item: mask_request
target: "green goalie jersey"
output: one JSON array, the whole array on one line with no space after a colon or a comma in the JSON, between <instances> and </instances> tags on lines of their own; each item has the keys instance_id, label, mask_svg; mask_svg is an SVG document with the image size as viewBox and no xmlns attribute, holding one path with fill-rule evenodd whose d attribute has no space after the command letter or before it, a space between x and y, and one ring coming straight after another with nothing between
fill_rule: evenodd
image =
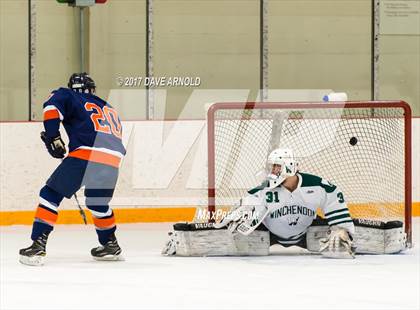
<instances>
[{"instance_id":1,"label":"green goalie jersey","mask_svg":"<svg viewBox=\"0 0 420 310\"><path fill-rule=\"evenodd\" d=\"M291 192L283 186L279 186L271 189L268 186L268 182L263 183L262 185L249 191L248 194L259 200L261 204L267 206L270 212L265 218L263 222L270 232L278 236L282 244L295 244L304 236L308 228L316 217L316 212L319 207L322 210L330 226L335 225L342 227L352 234L354 233L354 225L342 192L336 186L318 176L297 172L299 180L297 188Z\"/></svg>"}]
</instances>

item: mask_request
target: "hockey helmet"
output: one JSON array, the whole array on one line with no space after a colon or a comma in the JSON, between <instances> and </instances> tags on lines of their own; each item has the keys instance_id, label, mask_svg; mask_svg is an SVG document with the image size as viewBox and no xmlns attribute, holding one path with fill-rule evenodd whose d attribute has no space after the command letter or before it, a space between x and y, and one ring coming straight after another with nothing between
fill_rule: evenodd
<instances>
[{"instance_id":1,"label":"hockey helmet","mask_svg":"<svg viewBox=\"0 0 420 310\"><path fill-rule=\"evenodd\" d=\"M72 89L74 91L84 93L88 92L89 93L94 93L96 88L95 81L94 83L93 79L85 72L81 73L74 73L70 78L68 84L68 88Z\"/></svg>"},{"instance_id":2,"label":"hockey helmet","mask_svg":"<svg viewBox=\"0 0 420 310\"><path fill-rule=\"evenodd\" d=\"M269 187L272 188L279 186L287 177L294 176L296 173L298 164L294 157L293 151L291 149L281 148L277 148L272 151L269 155L267 161L266 169L269 182Z\"/></svg>"}]
</instances>

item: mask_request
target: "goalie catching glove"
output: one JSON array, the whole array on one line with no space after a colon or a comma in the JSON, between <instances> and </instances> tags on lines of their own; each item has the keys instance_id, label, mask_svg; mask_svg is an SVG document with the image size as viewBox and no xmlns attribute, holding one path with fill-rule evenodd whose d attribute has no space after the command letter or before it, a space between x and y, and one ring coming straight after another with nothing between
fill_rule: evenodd
<instances>
[{"instance_id":1,"label":"goalie catching glove","mask_svg":"<svg viewBox=\"0 0 420 310\"><path fill-rule=\"evenodd\" d=\"M348 231L342 228L336 226L332 226L329 231L327 237L320 240L320 251L323 257L330 258L341 258L348 259L355 258L355 248L353 247L353 243L352 238Z\"/></svg>"},{"instance_id":2,"label":"goalie catching glove","mask_svg":"<svg viewBox=\"0 0 420 310\"><path fill-rule=\"evenodd\" d=\"M252 233L262 222L269 212L268 207L260 204L260 200L253 196L248 196L241 200L240 205L236 207L224 218L218 223L214 224L214 228L221 228L227 226L227 229L232 233L236 231L246 236Z\"/></svg>"}]
</instances>

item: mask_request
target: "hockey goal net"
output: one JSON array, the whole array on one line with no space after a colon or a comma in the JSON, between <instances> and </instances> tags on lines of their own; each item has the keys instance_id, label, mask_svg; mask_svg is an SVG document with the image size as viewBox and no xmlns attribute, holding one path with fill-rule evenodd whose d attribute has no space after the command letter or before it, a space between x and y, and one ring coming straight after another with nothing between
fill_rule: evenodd
<instances>
[{"instance_id":1,"label":"hockey goal net","mask_svg":"<svg viewBox=\"0 0 420 310\"><path fill-rule=\"evenodd\" d=\"M228 208L238 202L249 189L259 185L265 176L264 169L267 156L274 148L281 147L292 149L299 163L299 170L305 172L321 176L335 184L343 191L351 213L354 218L358 218L387 221L398 220L403 222L409 239L411 239L411 110L405 102L385 102L302 103L217 103L211 106L208 112L208 184L209 212L213 212L218 208Z\"/></svg>"}]
</instances>

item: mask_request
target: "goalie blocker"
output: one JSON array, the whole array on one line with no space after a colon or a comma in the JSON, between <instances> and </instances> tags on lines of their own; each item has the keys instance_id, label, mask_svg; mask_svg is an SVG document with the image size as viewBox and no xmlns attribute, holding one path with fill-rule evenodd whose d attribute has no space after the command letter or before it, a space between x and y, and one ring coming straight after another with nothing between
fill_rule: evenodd
<instances>
[{"instance_id":1,"label":"goalie blocker","mask_svg":"<svg viewBox=\"0 0 420 310\"><path fill-rule=\"evenodd\" d=\"M263 256L269 254L270 240L270 232L265 230L256 230L249 235L245 236L237 232L232 233L225 228L219 229L214 228L213 223L178 223L173 226L173 231L169 233L170 238L161 253L166 255L189 256ZM356 253L361 254L388 254L399 253L407 248L406 241L406 235L403 228L403 223L399 221L384 222L364 219L354 219L355 229L355 233L353 236ZM320 247L320 240L327 237L327 233L330 228L325 220L317 218L309 228L306 234L306 249L312 252L319 253Z\"/></svg>"}]
</instances>

